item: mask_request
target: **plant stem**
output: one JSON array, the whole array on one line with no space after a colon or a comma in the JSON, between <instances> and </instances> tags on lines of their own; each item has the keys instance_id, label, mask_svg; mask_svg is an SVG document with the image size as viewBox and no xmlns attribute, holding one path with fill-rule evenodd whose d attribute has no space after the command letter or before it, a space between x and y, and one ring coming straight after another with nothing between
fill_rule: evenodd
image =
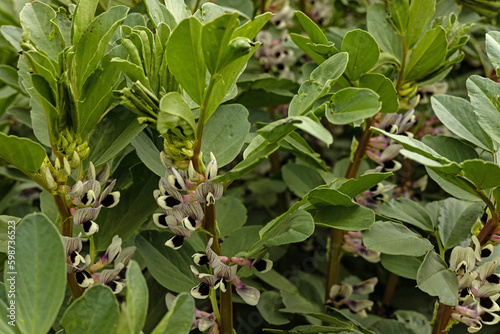
<instances>
[{"instance_id":1,"label":"plant stem","mask_svg":"<svg viewBox=\"0 0 500 334\"><path fill-rule=\"evenodd\" d=\"M220 320L221 332L223 334L233 334L233 319L232 290L231 292L232 287L231 283L229 283L225 292L220 291L220 314L221 322ZM205 205L204 216L204 229L208 231L213 237L212 249L216 254L220 256L221 252L217 234L215 214L215 205ZM208 235L206 235L207 241L212 237Z\"/></svg>"},{"instance_id":2,"label":"plant stem","mask_svg":"<svg viewBox=\"0 0 500 334\"><path fill-rule=\"evenodd\" d=\"M433 327L432 334L445 334L449 331L445 328L447 328L448 324L453 308L452 306L446 305L440 303L436 314L436 319Z\"/></svg>"},{"instance_id":3,"label":"plant stem","mask_svg":"<svg viewBox=\"0 0 500 334\"><path fill-rule=\"evenodd\" d=\"M385 291L383 296L382 303L384 307L384 313L387 313L387 309L390 305L393 296L399 279L399 276L391 272L388 279Z\"/></svg>"},{"instance_id":4,"label":"plant stem","mask_svg":"<svg viewBox=\"0 0 500 334\"><path fill-rule=\"evenodd\" d=\"M344 231L339 229L331 228L329 248L330 253L327 274L327 282L325 288L325 303L329 297L329 293L332 285L336 284L338 281L339 270L342 251L341 247L343 240ZM355 178L359 170L359 168L365 154L372 133L370 127L375 117L370 120L365 120L365 128L363 132L359 143L355 153L353 161L349 163L345 176L347 179L351 178Z\"/></svg>"},{"instance_id":5,"label":"plant stem","mask_svg":"<svg viewBox=\"0 0 500 334\"><path fill-rule=\"evenodd\" d=\"M72 232L73 222L72 215L67 204L65 200L62 196L58 195L53 195L54 200L60 216L61 218L61 233L63 236L72 237ZM67 274L67 282L71 292L73 300L75 300L83 294L82 288L78 285L75 274Z\"/></svg>"}]
</instances>

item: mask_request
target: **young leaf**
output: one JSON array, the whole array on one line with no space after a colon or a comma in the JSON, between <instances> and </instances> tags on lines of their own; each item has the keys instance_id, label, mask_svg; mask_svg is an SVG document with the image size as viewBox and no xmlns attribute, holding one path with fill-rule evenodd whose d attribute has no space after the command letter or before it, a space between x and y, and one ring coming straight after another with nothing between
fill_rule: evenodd
<instances>
[{"instance_id":1,"label":"young leaf","mask_svg":"<svg viewBox=\"0 0 500 334\"><path fill-rule=\"evenodd\" d=\"M201 43L202 26L199 20L193 17L184 20L173 30L166 47L166 53L170 70L177 80L196 103L201 104L204 96L206 74L206 70Z\"/></svg>"},{"instance_id":2,"label":"young leaf","mask_svg":"<svg viewBox=\"0 0 500 334\"><path fill-rule=\"evenodd\" d=\"M331 57L325 61L312 72L310 76L310 80L304 82L299 89L298 93L292 100L289 107L289 116L295 116L304 115L313 106L314 102L324 95L329 91L330 87L342 74L347 66L348 58L348 53L340 53Z\"/></svg>"},{"instance_id":3,"label":"young leaf","mask_svg":"<svg viewBox=\"0 0 500 334\"><path fill-rule=\"evenodd\" d=\"M425 76L429 72L436 68L445 61L447 50L447 41L445 32L442 27L439 26L426 32L426 33L416 46L412 53L409 61L403 72L403 76L406 81L416 80Z\"/></svg>"},{"instance_id":4,"label":"young leaf","mask_svg":"<svg viewBox=\"0 0 500 334\"><path fill-rule=\"evenodd\" d=\"M16 232L16 258L15 269L17 275L8 274L14 269L5 266L4 277L6 292L9 293L10 279L14 277L16 294L15 299L17 321L16 323L22 333L47 333L51 328L54 321L63 302L66 288L66 259L64 247L58 229L42 214L31 214L23 218Z\"/></svg>"},{"instance_id":5,"label":"young leaf","mask_svg":"<svg viewBox=\"0 0 500 334\"><path fill-rule=\"evenodd\" d=\"M300 11L296 11L296 15L300 23L308 35L312 43L317 44L328 44L328 40L325 35L322 31L320 27L306 15Z\"/></svg>"},{"instance_id":6,"label":"young leaf","mask_svg":"<svg viewBox=\"0 0 500 334\"><path fill-rule=\"evenodd\" d=\"M429 241L401 224L384 221L377 221L368 231L363 232L363 242L366 247L386 254L416 256L421 256L427 253L433 246Z\"/></svg>"},{"instance_id":7,"label":"young leaf","mask_svg":"<svg viewBox=\"0 0 500 334\"><path fill-rule=\"evenodd\" d=\"M431 98L431 102L433 109L437 116L444 125L456 135L472 143L481 148L491 152L495 150L491 139L480 126L475 116L473 107L469 102L464 99L447 95L436 95Z\"/></svg>"},{"instance_id":8,"label":"young leaf","mask_svg":"<svg viewBox=\"0 0 500 334\"><path fill-rule=\"evenodd\" d=\"M358 29L348 31L343 40L341 50L343 52L347 52L349 56L349 60L345 72L351 80L358 80L362 74L366 73L370 70L377 64L379 57L379 46L373 37L368 32Z\"/></svg>"},{"instance_id":9,"label":"young leaf","mask_svg":"<svg viewBox=\"0 0 500 334\"><path fill-rule=\"evenodd\" d=\"M210 151L214 154L217 159L218 168L224 166L231 162L236 158L244 144L247 135L250 129L250 124L248 121L248 111L244 106L236 104L223 105L218 108L206 123L204 129L201 150L204 153L203 160L206 165L210 162Z\"/></svg>"},{"instance_id":10,"label":"young leaf","mask_svg":"<svg viewBox=\"0 0 500 334\"><path fill-rule=\"evenodd\" d=\"M65 47L64 41L59 28L54 22L57 13L48 5L41 2L36 1L31 3L26 4L20 14L20 19L24 30L29 32L30 39L36 46L39 50L43 50L50 59L57 61L58 55Z\"/></svg>"},{"instance_id":11,"label":"young leaf","mask_svg":"<svg viewBox=\"0 0 500 334\"><path fill-rule=\"evenodd\" d=\"M324 105L326 117L327 117L328 121L334 124L348 124L352 122L359 121L373 116L380 111L382 104L379 100L379 96L370 89L349 87L336 92L332 97L330 102Z\"/></svg>"},{"instance_id":12,"label":"young leaf","mask_svg":"<svg viewBox=\"0 0 500 334\"><path fill-rule=\"evenodd\" d=\"M412 0L410 5L408 23L406 28L406 32L404 36L407 48L411 49L415 45L422 35L426 29L428 24L432 18L436 10L436 0ZM408 0L402 0L406 2Z\"/></svg>"},{"instance_id":13,"label":"young leaf","mask_svg":"<svg viewBox=\"0 0 500 334\"><path fill-rule=\"evenodd\" d=\"M367 27L369 32L375 39L382 50L388 53L396 59L398 63L401 63L402 57L402 40L401 35L397 34L393 27L389 22L387 18L387 13L383 4L373 4L368 7L367 14ZM393 2L404 2L396 0Z\"/></svg>"},{"instance_id":14,"label":"young leaf","mask_svg":"<svg viewBox=\"0 0 500 334\"><path fill-rule=\"evenodd\" d=\"M132 330L132 333L140 333L142 330L146 320L149 296L148 287L145 279L137 262L132 260L129 264L127 270L127 281L126 286L127 290L126 301L126 306L130 319L130 326Z\"/></svg>"},{"instance_id":15,"label":"young leaf","mask_svg":"<svg viewBox=\"0 0 500 334\"><path fill-rule=\"evenodd\" d=\"M145 0L144 3L146 7L148 14L155 29L162 23L166 23L172 30L177 25L176 20L172 13L158 0Z\"/></svg>"},{"instance_id":16,"label":"young leaf","mask_svg":"<svg viewBox=\"0 0 500 334\"><path fill-rule=\"evenodd\" d=\"M437 296L440 302L444 304L453 306L458 304L458 280L455 274L448 267L445 261L434 251L429 251L425 257L423 262L418 271L417 276L417 286L423 291L432 296Z\"/></svg>"},{"instance_id":17,"label":"young leaf","mask_svg":"<svg viewBox=\"0 0 500 334\"><path fill-rule=\"evenodd\" d=\"M46 155L45 149L41 145L26 138L21 138L14 136L8 136L1 132L0 133L0 157L16 167L25 173L37 173Z\"/></svg>"},{"instance_id":18,"label":"young leaf","mask_svg":"<svg viewBox=\"0 0 500 334\"><path fill-rule=\"evenodd\" d=\"M409 2L406 0L388 0L387 3L392 20L399 33L404 36L407 26L409 14Z\"/></svg>"},{"instance_id":19,"label":"young leaf","mask_svg":"<svg viewBox=\"0 0 500 334\"><path fill-rule=\"evenodd\" d=\"M109 287L97 284L86 290L82 297L72 303L65 312L61 320L61 326L65 329L66 333L85 334L97 333L101 334L108 333L113 333L118 321L120 313L117 301L115 296Z\"/></svg>"},{"instance_id":20,"label":"young leaf","mask_svg":"<svg viewBox=\"0 0 500 334\"><path fill-rule=\"evenodd\" d=\"M78 4L73 15L71 30L72 39L73 45L77 45L78 41L82 35L84 31L93 19L96 11L99 0L81 0Z\"/></svg>"},{"instance_id":21,"label":"young leaf","mask_svg":"<svg viewBox=\"0 0 500 334\"><path fill-rule=\"evenodd\" d=\"M192 112L184 98L179 92L170 92L163 96L160 101L160 110L158 114L157 125L158 132L162 135L166 135L170 130L178 136L182 138L194 138L196 130L195 120Z\"/></svg>"}]
</instances>

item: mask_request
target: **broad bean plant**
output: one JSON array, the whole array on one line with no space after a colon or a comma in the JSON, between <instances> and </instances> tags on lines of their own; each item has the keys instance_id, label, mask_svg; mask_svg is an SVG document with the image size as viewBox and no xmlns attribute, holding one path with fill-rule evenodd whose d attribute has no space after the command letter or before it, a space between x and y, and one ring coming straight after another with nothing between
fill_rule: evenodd
<instances>
[{"instance_id":1,"label":"broad bean plant","mask_svg":"<svg viewBox=\"0 0 500 334\"><path fill-rule=\"evenodd\" d=\"M0 251L3 274L0 285L0 332L9 334L80 333L170 333L347 333L388 334L498 333L500 285L500 160L500 59L499 2L463 0L202 0L5 0L0 5Z\"/></svg>"}]
</instances>

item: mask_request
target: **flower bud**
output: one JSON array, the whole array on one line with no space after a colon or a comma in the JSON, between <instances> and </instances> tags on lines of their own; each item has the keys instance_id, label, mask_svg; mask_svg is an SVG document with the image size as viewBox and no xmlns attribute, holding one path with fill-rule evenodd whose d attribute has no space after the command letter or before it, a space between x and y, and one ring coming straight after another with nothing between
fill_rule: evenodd
<instances>
[{"instance_id":1,"label":"flower bud","mask_svg":"<svg viewBox=\"0 0 500 334\"><path fill-rule=\"evenodd\" d=\"M64 170L66 174L66 176L70 176L71 174L71 167L66 157L64 157L63 160Z\"/></svg>"},{"instance_id":2,"label":"flower bud","mask_svg":"<svg viewBox=\"0 0 500 334\"><path fill-rule=\"evenodd\" d=\"M75 151L73 151L70 164L71 168L76 169L79 167L80 163L80 158L77 152Z\"/></svg>"},{"instance_id":3,"label":"flower bud","mask_svg":"<svg viewBox=\"0 0 500 334\"><path fill-rule=\"evenodd\" d=\"M48 167L46 167L45 172L45 178L47 185L49 189L53 190L57 188L57 185Z\"/></svg>"}]
</instances>

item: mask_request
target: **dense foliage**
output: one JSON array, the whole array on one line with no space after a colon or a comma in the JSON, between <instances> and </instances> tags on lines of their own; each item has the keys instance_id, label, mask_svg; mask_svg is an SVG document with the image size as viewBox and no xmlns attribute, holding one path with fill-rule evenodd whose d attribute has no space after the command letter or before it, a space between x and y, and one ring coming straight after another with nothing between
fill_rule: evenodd
<instances>
[{"instance_id":1,"label":"dense foliage","mask_svg":"<svg viewBox=\"0 0 500 334\"><path fill-rule=\"evenodd\" d=\"M0 333L50 333L278 333L498 333L500 285L500 164L499 159L500 137L500 1L494 0L59 0L5 0L0 5L0 257L4 274L0 289Z\"/></svg>"}]
</instances>

